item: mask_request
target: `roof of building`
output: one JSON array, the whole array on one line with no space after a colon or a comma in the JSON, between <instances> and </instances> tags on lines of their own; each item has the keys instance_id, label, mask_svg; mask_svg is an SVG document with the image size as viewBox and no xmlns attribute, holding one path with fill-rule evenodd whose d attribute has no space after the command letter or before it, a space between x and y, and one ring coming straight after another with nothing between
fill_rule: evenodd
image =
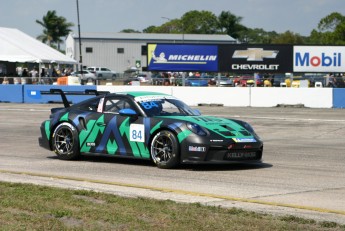
<instances>
[{"instance_id":1,"label":"roof of building","mask_svg":"<svg viewBox=\"0 0 345 231\"><path fill-rule=\"evenodd\" d=\"M112 32L105 33L85 32L81 32L81 39L98 39L121 40L132 40L155 41L162 41L162 42L166 41L168 42L172 41L197 42L195 41L204 42L233 43L237 43L237 40L228 35L224 34L174 34L152 33L110 33ZM73 38L79 38L78 34L72 34Z\"/></svg>"}]
</instances>

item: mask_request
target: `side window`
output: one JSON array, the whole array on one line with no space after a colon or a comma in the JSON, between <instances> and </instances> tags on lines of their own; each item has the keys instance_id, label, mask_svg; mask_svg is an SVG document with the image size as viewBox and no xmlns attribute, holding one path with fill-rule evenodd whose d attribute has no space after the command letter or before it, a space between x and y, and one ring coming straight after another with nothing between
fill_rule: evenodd
<instances>
[{"instance_id":1,"label":"side window","mask_svg":"<svg viewBox=\"0 0 345 231\"><path fill-rule=\"evenodd\" d=\"M108 98L107 100L106 98L104 112L106 113L110 113L119 114L119 112L121 109L130 108L134 109L131 105L127 100L128 99L112 98Z\"/></svg>"},{"instance_id":2,"label":"side window","mask_svg":"<svg viewBox=\"0 0 345 231\"><path fill-rule=\"evenodd\" d=\"M107 69L105 68L101 68L101 71L107 71Z\"/></svg>"},{"instance_id":3,"label":"side window","mask_svg":"<svg viewBox=\"0 0 345 231\"><path fill-rule=\"evenodd\" d=\"M97 112L97 109L99 104L100 98L98 98L88 101L85 102L81 104L79 104L77 108L80 110L85 111L92 111Z\"/></svg>"}]
</instances>

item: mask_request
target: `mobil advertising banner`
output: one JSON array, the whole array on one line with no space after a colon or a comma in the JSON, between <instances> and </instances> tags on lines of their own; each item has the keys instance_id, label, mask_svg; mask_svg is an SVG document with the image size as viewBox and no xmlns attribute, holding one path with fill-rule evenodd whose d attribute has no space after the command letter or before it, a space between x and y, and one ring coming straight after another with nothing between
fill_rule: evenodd
<instances>
[{"instance_id":1,"label":"mobil advertising banner","mask_svg":"<svg viewBox=\"0 0 345 231\"><path fill-rule=\"evenodd\" d=\"M179 44L147 44L147 48L148 52L147 56L148 60L148 65L147 67L149 71L194 71L203 72L205 71L214 72L218 71L218 47L215 45L201 45Z\"/></svg>"},{"instance_id":2,"label":"mobil advertising banner","mask_svg":"<svg viewBox=\"0 0 345 231\"><path fill-rule=\"evenodd\" d=\"M345 72L345 46L294 46L293 51L294 49L293 72L324 72L328 73L337 72Z\"/></svg>"},{"instance_id":3,"label":"mobil advertising banner","mask_svg":"<svg viewBox=\"0 0 345 231\"><path fill-rule=\"evenodd\" d=\"M292 45L269 45L255 44L257 45L249 44L238 44L234 45L219 45L219 71L222 72L249 73L269 73L276 72L283 73L292 71Z\"/></svg>"}]
</instances>

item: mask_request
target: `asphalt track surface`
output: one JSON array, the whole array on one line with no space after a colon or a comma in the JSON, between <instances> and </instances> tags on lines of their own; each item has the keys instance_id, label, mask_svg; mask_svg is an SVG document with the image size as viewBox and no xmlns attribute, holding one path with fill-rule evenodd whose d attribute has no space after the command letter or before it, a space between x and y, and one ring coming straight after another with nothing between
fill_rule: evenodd
<instances>
[{"instance_id":1,"label":"asphalt track surface","mask_svg":"<svg viewBox=\"0 0 345 231\"><path fill-rule=\"evenodd\" d=\"M36 104L11 104L1 103L0 108L0 180L5 181L30 183L68 188L92 190L106 192L128 197L150 197L158 199L168 199L180 202L197 202L209 205L241 208L255 211L280 215L291 215L323 221L332 221L345 225L345 109L276 108L197 107L203 114L230 117L247 121L252 125L264 142L263 164L196 165L184 165L177 169L171 170L158 169L150 161L120 159L116 158L85 157L77 161L66 161L58 160L53 153L39 147L37 139L40 135L39 127L42 121L49 117L50 108L58 105Z\"/></svg>"}]
</instances>

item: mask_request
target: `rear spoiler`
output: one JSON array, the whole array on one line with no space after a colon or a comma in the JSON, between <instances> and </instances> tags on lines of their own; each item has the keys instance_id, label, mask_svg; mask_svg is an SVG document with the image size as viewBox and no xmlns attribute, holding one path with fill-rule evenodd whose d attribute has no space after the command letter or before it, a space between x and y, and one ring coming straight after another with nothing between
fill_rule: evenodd
<instances>
[{"instance_id":1,"label":"rear spoiler","mask_svg":"<svg viewBox=\"0 0 345 231\"><path fill-rule=\"evenodd\" d=\"M84 92L80 91L62 91L62 89L50 89L50 91L40 91L41 95L60 95L63 102L65 108L71 107L70 106L70 104L68 100L67 99L66 95L96 95L96 96L109 94L111 92L107 91L99 91L92 89L86 89Z\"/></svg>"}]
</instances>

